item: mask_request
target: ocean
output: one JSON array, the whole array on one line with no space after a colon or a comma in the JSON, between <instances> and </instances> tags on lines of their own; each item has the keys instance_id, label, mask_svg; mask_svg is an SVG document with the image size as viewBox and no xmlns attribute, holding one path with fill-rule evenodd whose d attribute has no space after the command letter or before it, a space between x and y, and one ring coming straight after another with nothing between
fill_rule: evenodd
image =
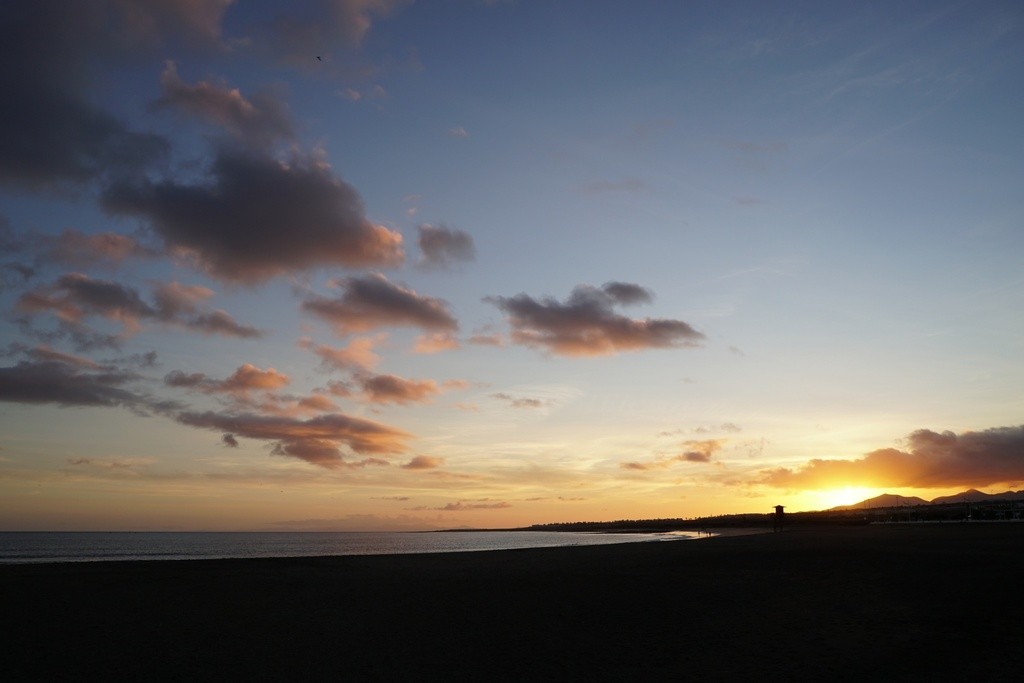
<instances>
[{"instance_id":1,"label":"ocean","mask_svg":"<svg viewBox=\"0 0 1024 683\"><path fill-rule=\"evenodd\" d=\"M698 537L697 532L639 533L633 534L524 531L440 532L0 532L0 563L35 563L292 557L464 552L546 547L685 540Z\"/></svg>"}]
</instances>

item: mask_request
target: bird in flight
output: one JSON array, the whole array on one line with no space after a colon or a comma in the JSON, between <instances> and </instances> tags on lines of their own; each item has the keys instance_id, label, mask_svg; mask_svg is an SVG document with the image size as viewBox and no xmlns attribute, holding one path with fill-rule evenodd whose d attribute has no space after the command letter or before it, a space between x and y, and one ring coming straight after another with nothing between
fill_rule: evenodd
<instances>
[{"instance_id":1,"label":"bird in flight","mask_svg":"<svg viewBox=\"0 0 1024 683\"><path fill-rule=\"evenodd\" d=\"M317 59L318 61L322 61L322 57L321 56L317 56Z\"/></svg>"}]
</instances>

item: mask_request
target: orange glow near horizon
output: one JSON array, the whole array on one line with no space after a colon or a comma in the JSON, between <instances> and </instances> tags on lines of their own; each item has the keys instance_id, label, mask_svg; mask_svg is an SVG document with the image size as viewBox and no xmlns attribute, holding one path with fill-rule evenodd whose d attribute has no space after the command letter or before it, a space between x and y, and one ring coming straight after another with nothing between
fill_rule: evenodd
<instances>
[{"instance_id":1,"label":"orange glow near horizon","mask_svg":"<svg viewBox=\"0 0 1024 683\"><path fill-rule=\"evenodd\" d=\"M846 505L851 505L887 493L884 489L858 486L847 486L839 488L827 489L808 492L806 497L813 502L813 509L824 510Z\"/></svg>"}]
</instances>

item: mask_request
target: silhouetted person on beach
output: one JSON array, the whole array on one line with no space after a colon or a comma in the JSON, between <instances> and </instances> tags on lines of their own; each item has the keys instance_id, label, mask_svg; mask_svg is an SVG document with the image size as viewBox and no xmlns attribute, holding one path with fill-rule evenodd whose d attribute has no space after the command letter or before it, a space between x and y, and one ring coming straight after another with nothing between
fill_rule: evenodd
<instances>
[{"instance_id":1,"label":"silhouetted person on beach","mask_svg":"<svg viewBox=\"0 0 1024 683\"><path fill-rule=\"evenodd\" d=\"M777 532L782 530L784 526L784 506L780 505L774 506L775 512L773 518L773 530Z\"/></svg>"}]
</instances>

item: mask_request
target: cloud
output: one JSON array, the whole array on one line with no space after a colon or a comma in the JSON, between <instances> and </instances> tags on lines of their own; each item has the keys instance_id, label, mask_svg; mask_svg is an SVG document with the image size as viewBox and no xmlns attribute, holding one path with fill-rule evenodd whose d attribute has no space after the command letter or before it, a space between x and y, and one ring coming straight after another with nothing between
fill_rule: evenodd
<instances>
[{"instance_id":1,"label":"cloud","mask_svg":"<svg viewBox=\"0 0 1024 683\"><path fill-rule=\"evenodd\" d=\"M315 412L330 412L335 411L339 408L329 399L323 395L315 394L297 399L296 406L300 411Z\"/></svg>"},{"instance_id":2,"label":"cloud","mask_svg":"<svg viewBox=\"0 0 1024 683\"><path fill-rule=\"evenodd\" d=\"M705 463L710 462L714 454L721 449L724 442L720 440L709 439L711 440L691 440L683 442L684 451L676 458L682 461Z\"/></svg>"},{"instance_id":3,"label":"cloud","mask_svg":"<svg viewBox=\"0 0 1024 683\"><path fill-rule=\"evenodd\" d=\"M677 462L706 463L711 462L712 458L722 447L725 441L721 440L711 439L707 440L689 440L682 443L683 451L672 457L661 457L649 462L643 462L633 461L620 463L620 468L637 471L647 471L665 469L671 467ZM676 432L662 432L661 435L669 435L678 433L677 429Z\"/></svg>"},{"instance_id":4,"label":"cloud","mask_svg":"<svg viewBox=\"0 0 1024 683\"><path fill-rule=\"evenodd\" d=\"M169 387L186 389L217 397L223 405L236 412L255 412L263 415L286 416L337 411L337 405L321 390L305 396L277 392L290 383L289 377L273 368L261 369L246 362L225 379L214 379L201 372L189 373L178 370L167 373L164 378L164 384Z\"/></svg>"},{"instance_id":5,"label":"cloud","mask_svg":"<svg viewBox=\"0 0 1024 683\"><path fill-rule=\"evenodd\" d=\"M464 127L458 126L448 129L447 133L450 137L467 138L469 137L469 134Z\"/></svg>"},{"instance_id":6,"label":"cloud","mask_svg":"<svg viewBox=\"0 0 1024 683\"><path fill-rule=\"evenodd\" d=\"M55 359L36 362L20 362L14 366L0 368L0 401L34 404L52 403L61 406L140 407L152 404L147 397L124 388L125 385L138 379L136 374L109 368L93 369L79 362L65 362Z\"/></svg>"},{"instance_id":7,"label":"cloud","mask_svg":"<svg viewBox=\"0 0 1024 683\"><path fill-rule=\"evenodd\" d=\"M336 50L352 51L360 45L376 19L386 16L411 0L315 0L305 7L301 17L280 15L264 29L260 39L282 62L295 66L310 66L318 56L330 60L331 54Z\"/></svg>"},{"instance_id":8,"label":"cloud","mask_svg":"<svg viewBox=\"0 0 1024 683\"><path fill-rule=\"evenodd\" d=\"M441 466L444 462L443 458L421 455L413 457L409 462L401 466L403 469L416 470L433 469Z\"/></svg>"},{"instance_id":9,"label":"cloud","mask_svg":"<svg viewBox=\"0 0 1024 683\"><path fill-rule=\"evenodd\" d=\"M350 87L345 88L337 93L342 97L352 102L358 102L362 100L382 100L388 98L388 94L385 88L379 85L375 85L367 91L360 91Z\"/></svg>"},{"instance_id":10,"label":"cloud","mask_svg":"<svg viewBox=\"0 0 1024 683\"><path fill-rule=\"evenodd\" d=\"M137 173L167 156L170 144L159 135L133 130L87 95L95 74L153 53L158 46L173 42L181 47L210 48L219 43L221 19L229 3L225 0L206 2L123 2L119 0L53 0L43 3L26 1L5 3L0 19L0 62L19 67L0 70L0 121L0 182L39 189Z\"/></svg>"},{"instance_id":11,"label":"cloud","mask_svg":"<svg viewBox=\"0 0 1024 683\"><path fill-rule=\"evenodd\" d=\"M151 460L134 459L130 460L108 459L80 458L67 458L68 464L78 467L91 467L103 469L120 470L130 470L141 464L149 464Z\"/></svg>"},{"instance_id":12,"label":"cloud","mask_svg":"<svg viewBox=\"0 0 1024 683\"><path fill-rule=\"evenodd\" d=\"M478 330L466 340L469 344L498 347L503 347L505 344L505 338L500 334L493 331L489 325Z\"/></svg>"},{"instance_id":13,"label":"cloud","mask_svg":"<svg viewBox=\"0 0 1024 683\"><path fill-rule=\"evenodd\" d=\"M249 99L245 98L237 88L230 88L226 85L200 81L194 85L188 85L178 75L176 64L168 60L161 75L162 96L152 105L157 109L173 108L207 122L221 127L237 137L256 147L268 147L279 141L294 141L295 130L286 104L273 95L266 93L257 93Z\"/></svg>"},{"instance_id":14,"label":"cloud","mask_svg":"<svg viewBox=\"0 0 1024 683\"><path fill-rule=\"evenodd\" d=\"M25 351L29 356L34 359L41 362L56 362L75 367L96 369L101 366L91 359L64 353L54 350L47 346L43 345Z\"/></svg>"},{"instance_id":15,"label":"cloud","mask_svg":"<svg viewBox=\"0 0 1024 683\"><path fill-rule=\"evenodd\" d=\"M18 304L19 309L31 312L50 310L59 318L66 322L77 323L88 314L99 315L118 322L122 325L126 334L137 332L140 319L156 317L157 313L150 305L144 302L135 289L113 282L91 278L81 273L70 273L59 278L53 286L25 292L20 298Z\"/></svg>"},{"instance_id":16,"label":"cloud","mask_svg":"<svg viewBox=\"0 0 1024 683\"><path fill-rule=\"evenodd\" d=\"M356 381L363 392L367 400L373 403L386 404L405 404L427 402L440 392L438 385L432 380L411 380L388 374L360 376Z\"/></svg>"},{"instance_id":17,"label":"cloud","mask_svg":"<svg viewBox=\"0 0 1024 683\"><path fill-rule=\"evenodd\" d=\"M154 291L154 298L160 320L168 322L174 321L189 329L208 334L242 338L257 338L263 335L261 331L253 327L240 324L224 311L219 309L200 313L197 309L199 303L213 296L214 292L206 287L183 285L176 282L160 283ZM186 314L191 317L182 317Z\"/></svg>"},{"instance_id":18,"label":"cloud","mask_svg":"<svg viewBox=\"0 0 1024 683\"><path fill-rule=\"evenodd\" d=\"M602 291L618 304L625 305L631 305L641 303L651 303L653 300L653 293L649 290L636 284L619 282L613 282L605 283L602 287Z\"/></svg>"},{"instance_id":19,"label":"cloud","mask_svg":"<svg viewBox=\"0 0 1024 683\"><path fill-rule=\"evenodd\" d=\"M165 376L164 383L172 387L195 389L207 393L214 394L221 393L242 396L254 391L272 391L288 385L290 381L288 376L272 368L264 370L246 362L237 368L233 374L223 380L214 380L201 373L187 374L181 371L172 371Z\"/></svg>"},{"instance_id":20,"label":"cloud","mask_svg":"<svg viewBox=\"0 0 1024 683\"><path fill-rule=\"evenodd\" d=\"M221 48L222 23L225 12L236 0L155 0L144 3L101 0L92 4L102 6L115 23L117 33L132 44L153 46L164 44L174 39L181 40L195 49L216 50Z\"/></svg>"},{"instance_id":21,"label":"cloud","mask_svg":"<svg viewBox=\"0 0 1024 683\"><path fill-rule=\"evenodd\" d=\"M355 337L345 347L337 348L324 345L317 345L307 338L302 339L298 342L300 347L311 351L321 359L321 364L326 368L336 370L351 370L368 371L373 369L381 358L373 350L378 343L380 338L368 337Z\"/></svg>"},{"instance_id":22,"label":"cloud","mask_svg":"<svg viewBox=\"0 0 1024 683\"><path fill-rule=\"evenodd\" d=\"M344 336L356 332L363 332L380 327L410 326L436 332L453 332L457 330L458 324L443 300L419 294L410 289L394 284L380 273L366 276L352 277L336 281L334 285L343 290L342 296L335 298L329 298L312 295L303 302L302 308L334 325L339 335Z\"/></svg>"},{"instance_id":23,"label":"cloud","mask_svg":"<svg viewBox=\"0 0 1024 683\"><path fill-rule=\"evenodd\" d=\"M214 430L248 438L274 442L273 454L294 457L322 467L333 468L359 465L345 461L341 449L342 445L359 454L386 454L403 452L411 435L401 430L368 420L339 413L318 416L305 420L288 417L248 414L208 412L182 412L177 415L178 422L190 426ZM387 462L372 458L367 464L381 464Z\"/></svg>"},{"instance_id":24,"label":"cloud","mask_svg":"<svg viewBox=\"0 0 1024 683\"><path fill-rule=\"evenodd\" d=\"M93 234L86 234L74 229L66 229L57 236L39 236L32 240L43 261L81 267L99 265L116 265L130 258L155 258L161 254L158 250L145 246L133 237L111 232L104 232Z\"/></svg>"},{"instance_id":25,"label":"cloud","mask_svg":"<svg viewBox=\"0 0 1024 683\"><path fill-rule=\"evenodd\" d=\"M142 321L149 320L210 334L242 338L262 337L262 332L252 327L239 324L228 314L220 309L211 312L199 310L198 304L214 294L206 287L183 285L177 282L157 283L154 289L153 304L145 302L136 289L108 280L95 279L80 273L71 273L60 277L54 284L24 292L17 302L18 309L31 313L49 311L64 323L80 329L83 319L91 315L100 316L122 324L122 334L127 337L138 331Z\"/></svg>"},{"instance_id":26,"label":"cloud","mask_svg":"<svg viewBox=\"0 0 1024 683\"><path fill-rule=\"evenodd\" d=\"M648 290L630 283L609 282L600 288L587 285L576 286L564 304L550 297L538 301L523 293L512 297L488 297L483 300L492 303L505 312L512 327L511 340L516 343L546 350L556 355L571 356L596 356L649 348L696 347L705 336L683 321L667 319L631 319L614 312L613 307L649 301L652 296Z\"/></svg>"},{"instance_id":27,"label":"cloud","mask_svg":"<svg viewBox=\"0 0 1024 683\"><path fill-rule=\"evenodd\" d=\"M468 233L441 225L420 224L418 228L418 244L422 254L420 265L426 267L446 268L458 262L468 262L475 259L475 246L472 238Z\"/></svg>"},{"instance_id":28,"label":"cloud","mask_svg":"<svg viewBox=\"0 0 1024 683\"><path fill-rule=\"evenodd\" d=\"M398 265L403 259L401 235L365 218L363 202L356 190L332 174L328 165L319 158L295 154L288 163L257 153L223 145L217 152L205 183L153 182L146 179L112 184L103 195L103 205L111 212L146 217L168 247L190 255L206 273L223 280L249 284L258 283L282 274L327 266L369 267Z\"/></svg>"},{"instance_id":29,"label":"cloud","mask_svg":"<svg viewBox=\"0 0 1024 683\"><path fill-rule=\"evenodd\" d=\"M416 339L413 350L417 353L424 354L432 354L460 348L459 342L455 335L445 332L426 335L421 335Z\"/></svg>"},{"instance_id":30,"label":"cloud","mask_svg":"<svg viewBox=\"0 0 1024 683\"><path fill-rule=\"evenodd\" d=\"M977 432L965 432L959 435L949 431L939 433L925 429L913 432L907 438L907 450L888 448L873 451L856 460L836 460L814 459L797 469L779 468L762 472L757 482L778 488L829 488L841 486L937 488L966 486L979 487L1024 481L1024 426L993 428Z\"/></svg>"},{"instance_id":31,"label":"cloud","mask_svg":"<svg viewBox=\"0 0 1024 683\"><path fill-rule=\"evenodd\" d=\"M224 433L221 440L222 444L227 447L234 448L239 448L239 443L233 434L228 433Z\"/></svg>"},{"instance_id":32,"label":"cloud","mask_svg":"<svg viewBox=\"0 0 1024 683\"><path fill-rule=\"evenodd\" d=\"M492 393L491 397L505 402L510 406L514 408L541 408L551 403L551 401L527 397L516 397L504 392Z\"/></svg>"},{"instance_id":33,"label":"cloud","mask_svg":"<svg viewBox=\"0 0 1024 683\"><path fill-rule=\"evenodd\" d=\"M183 325L189 329L207 334L241 338L257 338L263 336L263 332L256 328L237 323L229 314L219 309L211 312L200 314L191 319L182 321Z\"/></svg>"},{"instance_id":34,"label":"cloud","mask_svg":"<svg viewBox=\"0 0 1024 683\"><path fill-rule=\"evenodd\" d=\"M671 462L664 460L656 460L658 461L648 462L647 463L634 461L620 463L620 468L624 469L640 471L648 471L656 469L664 469L670 466Z\"/></svg>"},{"instance_id":35,"label":"cloud","mask_svg":"<svg viewBox=\"0 0 1024 683\"><path fill-rule=\"evenodd\" d=\"M693 428L693 433L700 434L704 434L720 432L731 433L738 433L742 431L742 428L731 422L726 422L719 425L703 425ZM663 432L662 435L668 435L672 433L680 433L680 429L675 432Z\"/></svg>"},{"instance_id":36,"label":"cloud","mask_svg":"<svg viewBox=\"0 0 1024 683\"><path fill-rule=\"evenodd\" d=\"M435 511L458 512L472 510L497 509L503 509L513 507L510 503L503 501L489 502L487 498L477 502L469 501L460 501L437 507L421 506L407 509L414 511Z\"/></svg>"}]
</instances>

